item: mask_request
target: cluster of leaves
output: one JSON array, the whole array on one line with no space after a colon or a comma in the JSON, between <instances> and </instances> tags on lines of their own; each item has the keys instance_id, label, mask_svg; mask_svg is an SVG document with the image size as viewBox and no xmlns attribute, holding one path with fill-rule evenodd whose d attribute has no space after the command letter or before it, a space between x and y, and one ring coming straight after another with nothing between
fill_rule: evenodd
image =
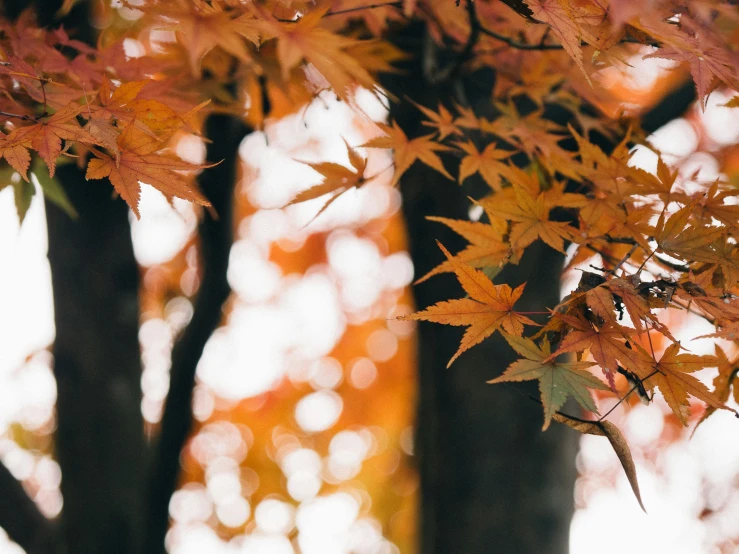
<instances>
[{"instance_id":1,"label":"cluster of leaves","mask_svg":"<svg viewBox=\"0 0 739 554\"><path fill-rule=\"evenodd\" d=\"M735 365L717 346L717 357L680 354L681 347L662 320L670 310L688 310L705 317L719 329L712 337L734 338L739 317L739 299L736 294L738 264L736 237L739 206L730 202L739 192L719 180L690 193L676 185L678 178L660 159L656 176L628 165L630 155L625 140L609 156L570 129L580 148L570 156L568 182L579 184L581 192L565 192L565 181L507 166L507 184L477 202L486 214L485 221L459 221L437 218L471 243L466 249L444 262L423 279L440 272L454 271L470 298L440 303L410 317L468 327L457 356L501 328L512 347L523 357L493 382L539 379L546 426L570 394L587 410L597 411L587 389L605 389L605 385L583 369L595 363L602 368L611 389L616 392L615 373L624 373L648 395L656 386L680 421L687 425L690 395L714 408L724 408L733 376L728 374ZM565 242L572 244L570 266L600 261L601 266L583 274L578 287L550 312L547 323L530 338L523 338L523 326L535 323L513 309L513 304L524 291L490 283L487 275L496 274L505 263L517 263L525 249L538 239L564 254ZM691 374L702 368L717 366L722 359L721 382L713 393ZM661 333L672 343L658 361L652 348L650 331ZM576 353L579 360L587 351L594 362L557 362L561 354ZM539 162L551 168L544 157Z\"/></svg>"},{"instance_id":2,"label":"cluster of leaves","mask_svg":"<svg viewBox=\"0 0 739 554\"><path fill-rule=\"evenodd\" d=\"M687 425L691 395L714 409L724 408L738 365L718 349L715 357L683 353L664 321L670 310L693 310L716 325L716 337L736 339L739 325L736 189L720 181L687 188L662 161L655 176L629 166L629 147L637 140L596 110L608 103L601 84L610 71L624 69L637 57L660 57L690 68L702 107L716 86L739 90L739 59L734 48L739 32L739 14L732 2L716 0L651 0L648 9L634 0L517 0L491 1L405 0L377 5L355 0L329 2L218 0L122 0L114 6L101 3L111 16L96 47L77 41L62 30L38 30L29 14L14 23L0 22L0 115L3 119L0 155L18 175L16 197L27 203L31 152L44 161L52 178L60 155L86 165L88 179L107 178L138 216L140 182L203 205L209 203L183 174L203 169L170 153L179 132L197 133L199 116L215 107L239 115L255 126L296 109L327 89L352 105L359 86L383 94L375 79L403 55L385 38L411 21L424 21L431 42L448 53L446 65L428 59L424 66L431 81L447 81L468 70L492 66L497 76L493 102L495 117L486 118L467 107L417 106L427 116L432 135L411 138L395 123L377 123L380 136L362 146L395 151L395 184L416 161L461 184L477 173L489 185L490 193L476 200L485 215L480 221L458 221L435 217L471 243L424 277L454 271L470 297L441 303L411 317L468 327L457 355L499 330L521 358L493 382L539 380L546 427L569 395L594 412L590 389L616 389L615 373L622 372L647 396L657 388L680 420ZM524 289L490 282L504 264L517 264L525 250L538 239L561 253L572 244L571 264L582 264L597 256L598 271L585 273L577 289L548 314L547 322L534 334L524 337L524 329L536 323L513 308ZM330 196L324 208L340 194L374 180L360 151L346 145L351 168L327 162L310 165L325 179L294 201ZM712 365L721 371L713 393L691 374ZM571 114L569 130L543 117L552 105ZM611 152L591 142L593 135L624 138ZM658 359L649 339L658 332L672 343ZM596 364L605 372L607 386L585 368ZM560 355L576 353L578 361L562 361ZM450 170L448 158L461 157L460 164Z\"/></svg>"},{"instance_id":3,"label":"cluster of leaves","mask_svg":"<svg viewBox=\"0 0 739 554\"><path fill-rule=\"evenodd\" d=\"M168 98L167 87L150 80L124 80L129 77L126 58L118 55L122 47L99 50L69 37L63 29L48 31L35 28L28 13L15 23L1 23L3 60L0 64L0 79L5 92L0 98L0 113L5 119L0 145L0 155L20 177L14 181L18 198L33 192L28 173L33 153L46 163L47 173L40 164L34 164L34 172L47 190L61 191L50 179L54 177L58 159L62 156L76 158L79 165L86 164L87 179L109 179L116 191L131 207L137 215L141 181L154 186L169 198L178 197L205 205L209 203L182 174L200 169L197 165L187 163L170 153L171 141L179 131L191 131L197 113L203 106L189 106L185 99ZM24 214L27 206L17 201L20 216ZM67 201L59 193L58 197L68 209Z\"/></svg>"},{"instance_id":4,"label":"cluster of leaves","mask_svg":"<svg viewBox=\"0 0 739 554\"><path fill-rule=\"evenodd\" d=\"M468 297L441 302L406 318L468 327L454 359L498 330L521 357L490 383L538 380L546 430L553 418L582 432L607 435L620 457L638 499L638 485L627 445L616 428L601 419L588 423L558 412L570 395L585 409L598 414L590 390L610 390L622 400L636 390L647 403L658 389L679 421L687 426L692 396L708 405L703 420L719 408L734 411L725 405L736 378L739 358L729 359L717 344L715 356L690 354L673 336L667 324L670 311L692 311L712 323L718 331L710 336L736 340L739 329L739 266L737 189L724 180L701 184L690 178L682 179L659 158L656 175L630 166L630 148L637 140L628 132L612 151L605 151L588 139L589 132L614 133L604 122L587 118L581 104L562 83L563 74L577 81L577 73L587 75L581 51L583 43L597 46L599 55L626 62L624 45L635 40L658 47L644 57L661 57L688 63L703 109L708 95L719 84L739 90L737 57L728 44L737 33L737 13L721 3L712 3L711 25L719 18L731 31L721 38L702 16L707 6L697 3L686 9L641 18L636 7L614 2L609 12L596 3L530 2L526 17L550 24L540 37L507 42L517 48L549 45L547 32L557 38L571 59L569 70L548 79L545 68L552 58L541 54L532 57L517 76L519 82L500 83L496 118L488 120L459 105L453 110L420 106L435 134L409 139L397 124L379 124L384 135L362 145L366 148L392 148L395 156L394 185L416 160L430 167L449 180L454 172L460 184L476 173L490 186L491 193L474 201L484 214L479 221L463 221L431 216L469 241L469 247L453 255L440 245L447 259L419 281L444 272L454 272ZM569 266L591 265L596 270L584 272L577 288L547 314L547 322L534 334L524 337L525 325L538 325L513 307L524 291L491 281L507 263L517 264L526 249L537 240L562 253L571 244ZM325 180L297 197L296 202L333 194L322 209L345 191L370 181L358 152L347 145L351 167L314 165ZM557 104L571 111L575 127L564 128L544 118L546 104ZM693 373L708 367L720 368L713 392ZM470 35L486 30L472 7L468 8ZM652 343L653 332L661 334L670 344L660 356ZM440 156L452 154L462 160L451 174ZM629 388L624 394L616 387L616 374L625 375ZM523 113L517 107L523 94L535 107ZM499 75L506 75L505 51L495 65ZM587 369L596 365L602 369L607 385ZM576 361L563 358L574 352ZM511 59L523 60L518 51ZM736 96L727 106L737 106Z\"/></svg>"}]
</instances>

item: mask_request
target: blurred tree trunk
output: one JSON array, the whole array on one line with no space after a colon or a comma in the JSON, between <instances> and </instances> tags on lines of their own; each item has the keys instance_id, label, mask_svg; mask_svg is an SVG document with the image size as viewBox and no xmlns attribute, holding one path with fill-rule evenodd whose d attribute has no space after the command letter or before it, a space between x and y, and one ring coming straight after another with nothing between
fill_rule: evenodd
<instances>
[{"instance_id":1,"label":"blurred tree trunk","mask_svg":"<svg viewBox=\"0 0 739 554\"><path fill-rule=\"evenodd\" d=\"M64 503L62 518L63 536L69 553L110 554L135 554L139 553L142 526L145 447L141 414L141 367L138 337L139 319L138 270L132 247L127 206L118 199L113 199L107 183L85 180L83 172L72 164L58 168L58 176L79 214L77 221L47 202L49 257L52 273L56 336L53 350L55 358L54 371L58 388L56 449L63 476L61 487Z\"/></svg>"},{"instance_id":2,"label":"blurred tree trunk","mask_svg":"<svg viewBox=\"0 0 739 554\"><path fill-rule=\"evenodd\" d=\"M498 334L462 355L448 370L445 366L458 347L462 332L461 328L419 322L419 404L417 414L416 452L421 475L420 550L422 554L534 553L567 554L569 526L574 506L573 495L577 441L575 435L555 426L542 434L541 408L527 398L525 386L487 385L486 381L501 374L516 355ZM460 237L444 226L424 219L430 215L467 220L470 202L460 187L424 165L417 164L400 179L411 254L418 278L444 259L434 240L438 239L454 253L466 245ZM477 114L488 115L494 74L477 75L483 86L476 90L471 81L431 82L423 68L432 66L421 25L406 29L395 44L414 57L402 66L402 73L383 76L382 84L398 98L409 98L434 110L440 101L449 108L464 95ZM557 277L563 263L562 256L548 248L533 248L518 266L511 266L495 281L515 284L529 282L518 308L525 311L538 311L558 304L559 284ZM448 298L464 294L453 275L444 274L413 288L418 309ZM421 126L422 113L408 102L391 103L390 115L410 137L429 134L429 128Z\"/></svg>"}]
</instances>

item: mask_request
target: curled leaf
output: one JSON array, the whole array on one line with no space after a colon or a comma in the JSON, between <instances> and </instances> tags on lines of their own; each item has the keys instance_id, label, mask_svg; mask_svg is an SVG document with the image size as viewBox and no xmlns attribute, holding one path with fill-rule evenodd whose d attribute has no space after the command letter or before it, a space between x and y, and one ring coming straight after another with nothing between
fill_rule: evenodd
<instances>
[{"instance_id":1,"label":"curled leaf","mask_svg":"<svg viewBox=\"0 0 739 554\"><path fill-rule=\"evenodd\" d=\"M604 436L608 439L616 454L624 470L633 492L642 510L646 512L640 493L635 464L628 445L624 437L615 425L608 421L590 421L577 418L557 412L552 415L552 419L568 426L584 434Z\"/></svg>"}]
</instances>

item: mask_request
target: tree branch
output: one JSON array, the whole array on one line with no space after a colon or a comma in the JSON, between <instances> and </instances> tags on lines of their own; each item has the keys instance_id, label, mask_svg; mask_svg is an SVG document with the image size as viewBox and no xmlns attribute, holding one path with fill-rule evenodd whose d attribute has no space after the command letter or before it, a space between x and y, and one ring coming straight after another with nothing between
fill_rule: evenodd
<instances>
[{"instance_id":1,"label":"tree branch","mask_svg":"<svg viewBox=\"0 0 739 554\"><path fill-rule=\"evenodd\" d=\"M565 48L560 44L544 43L543 41L536 44L517 41L511 37L481 26L479 29L481 33L500 41L515 49L533 51L562 50ZM659 43L651 41L643 41L629 37L625 37L618 42L623 43L641 44L651 46L659 46ZM579 46L584 47L590 44L582 40Z\"/></svg>"},{"instance_id":2,"label":"tree branch","mask_svg":"<svg viewBox=\"0 0 739 554\"><path fill-rule=\"evenodd\" d=\"M222 319L222 308L230 293L226 275L233 236L233 193L238 171L238 148L243 138L250 130L241 121L226 115L211 115L206 124L206 137L212 140L208 148L208 159L214 161L224 160L221 164L202 173L198 182L218 214L218 220L206 215L199 226L202 278L191 321L173 348L170 384L161 425L160 435L153 456L148 485L149 516L146 523L144 551L149 554L164 553L164 540L168 526L168 509L171 496L175 490L180 469L179 458L191 429L192 419L192 393L195 381L196 368L205 344Z\"/></svg>"},{"instance_id":3,"label":"tree branch","mask_svg":"<svg viewBox=\"0 0 739 554\"><path fill-rule=\"evenodd\" d=\"M692 79L687 79L685 82L660 100L657 104L653 106L640 117L642 130L647 134L651 134L674 119L681 117L692 105L697 100L695 84Z\"/></svg>"},{"instance_id":4,"label":"tree branch","mask_svg":"<svg viewBox=\"0 0 739 554\"><path fill-rule=\"evenodd\" d=\"M434 83L449 82L455 79L459 74L463 66L472 56L474 48L479 40L481 30L481 26L475 9L474 0L466 0L466 10L468 15L470 30L467 40L462 50L456 56L454 62L449 65L443 70L432 76Z\"/></svg>"},{"instance_id":5,"label":"tree branch","mask_svg":"<svg viewBox=\"0 0 739 554\"><path fill-rule=\"evenodd\" d=\"M0 505L0 525L8 534L10 538L21 546L29 554L51 554L58 551L57 546L54 525L42 515L35 503L27 494L22 485L10 472L4 464L0 463L0 497L2 501Z\"/></svg>"}]
</instances>

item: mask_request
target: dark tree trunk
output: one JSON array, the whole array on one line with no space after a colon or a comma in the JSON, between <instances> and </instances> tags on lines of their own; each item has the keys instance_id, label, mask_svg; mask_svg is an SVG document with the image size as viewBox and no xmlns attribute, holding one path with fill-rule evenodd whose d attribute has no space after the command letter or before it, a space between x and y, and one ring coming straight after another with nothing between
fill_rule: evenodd
<instances>
[{"instance_id":1,"label":"dark tree trunk","mask_svg":"<svg viewBox=\"0 0 739 554\"><path fill-rule=\"evenodd\" d=\"M145 450L140 409L141 395L140 383L141 369L138 337L139 319L139 274L132 247L127 206L119 199L112 199L110 184L99 181L85 181L83 172L73 165L58 167L58 176L80 216L76 222L52 204L46 203L56 331L54 370L58 388L56 449L63 476L61 487L64 503L62 519L63 533L68 553L105 554L135 554L139 552L142 526Z\"/></svg>"},{"instance_id":2,"label":"dark tree trunk","mask_svg":"<svg viewBox=\"0 0 739 554\"><path fill-rule=\"evenodd\" d=\"M573 511L574 463L577 445L576 437L562 428L552 427L542 435L542 409L527 398L528 388L486 384L486 380L498 376L516 358L511 348L497 335L463 354L448 370L445 366L456 350L463 332L458 328L423 322L419 323L419 405L417 415L417 442L421 479L420 545L422 554L532 553L567 554L569 526ZM437 239L454 252L465 246L461 238L442 225L424 219L428 214L467 220L470 203L460 186L418 163L400 179L404 213L407 224L411 255L419 277L444 259L433 239ZM467 82L431 83L422 69L423 62L429 67L428 53L422 54L424 29L417 27L405 31L397 45L415 56L403 68L403 74L386 76L382 83L398 98L408 97L427 107L435 108L440 101L448 107L465 95L477 114L489 114L493 74L477 75L483 86L478 91ZM518 266L511 266L495 281L515 284L529 282L518 310L538 311L557 304L562 256L547 248L533 248ZM419 309L448 298L464 295L453 276L439 276L413 288ZM406 102L391 105L390 115L410 137L429 133L428 127L421 127L421 112Z\"/></svg>"}]
</instances>

